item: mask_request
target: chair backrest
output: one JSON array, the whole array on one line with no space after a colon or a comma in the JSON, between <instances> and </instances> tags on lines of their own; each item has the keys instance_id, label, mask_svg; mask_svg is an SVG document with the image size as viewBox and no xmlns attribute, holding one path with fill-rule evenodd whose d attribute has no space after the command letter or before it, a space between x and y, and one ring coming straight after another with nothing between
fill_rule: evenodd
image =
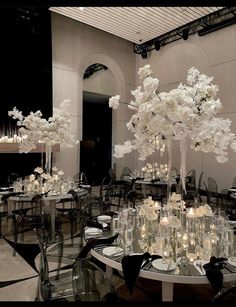
<instances>
[{"instance_id":1,"label":"chair backrest","mask_svg":"<svg viewBox=\"0 0 236 307\"><path fill-rule=\"evenodd\" d=\"M202 188L202 183L204 172L201 172L199 177L198 184L198 190Z\"/></svg>"},{"instance_id":2,"label":"chair backrest","mask_svg":"<svg viewBox=\"0 0 236 307\"><path fill-rule=\"evenodd\" d=\"M232 183L232 187L236 187L236 177L234 177Z\"/></svg>"},{"instance_id":3,"label":"chair backrest","mask_svg":"<svg viewBox=\"0 0 236 307\"><path fill-rule=\"evenodd\" d=\"M39 229L34 229L36 233L40 250L40 255L39 274L39 280L40 294L43 300L45 301L49 301L51 298L51 285L49 281L49 267L47 259L46 249L46 245L44 240L43 237L44 237L41 233Z\"/></svg>"},{"instance_id":4,"label":"chair backrest","mask_svg":"<svg viewBox=\"0 0 236 307\"><path fill-rule=\"evenodd\" d=\"M200 194L197 191L193 190L188 190L183 196L183 198L186 204L186 207L190 206L194 206L194 204L200 203L202 202Z\"/></svg>"},{"instance_id":5,"label":"chair backrest","mask_svg":"<svg viewBox=\"0 0 236 307\"><path fill-rule=\"evenodd\" d=\"M208 190L211 195L216 195L218 192L218 187L216 182L212 177L208 177Z\"/></svg>"},{"instance_id":6,"label":"chair backrest","mask_svg":"<svg viewBox=\"0 0 236 307\"><path fill-rule=\"evenodd\" d=\"M187 190L196 190L196 171L195 169L191 169L188 173L187 175L186 182L186 186Z\"/></svg>"},{"instance_id":7,"label":"chair backrest","mask_svg":"<svg viewBox=\"0 0 236 307\"><path fill-rule=\"evenodd\" d=\"M121 180L127 179L132 177L131 176L132 170L130 168L126 167L124 167L121 174L120 179Z\"/></svg>"},{"instance_id":8,"label":"chair backrest","mask_svg":"<svg viewBox=\"0 0 236 307\"><path fill-rule=\"evenodd\" d=\"M116 174L114 170L113 169L109 169L108 173L110 177L110 180L115 181L116 179Z\"/></svg>"},{"instance_id":9,"label":"chair backrest","mask_svg":"<svg viewBox=\"0 0 236 307\"><path fill-rule=\"evenodd\" d=\"M70 279L67 278L67 282L64 286L63 281L63 276L60 282L60 274L54 286L56 287L56 283L61 283L62 289L62 297L67 297L66 291L63 292L65 286L68 290L68 293L77 301L99 301L109 293L114 291L114 288L110 278L108 278L103 270L98 266L94 263L90 261L90 257L81 258L77 257L76 261L74 262L72 266L68 266L68 269L71 269ZM50 274L46 250L46 245L43 238L42 234L39 230L35 230L37 235L38 242L40 249L40 259L39 280L40 292L41 296L44 301L50 301L52 298L52 290L54 285L52 280L52 284L49 279ZM59 293L58 300L60 297L60 293Z\"/></svg>"},{"instance_id":10,"label":"chair backrest","mask_svg":"<svg viewBox=\"0 0 236 307\"><path fill-rule=\"evenodd\" d=\"M145 199L145 197L144 193L141 192L137 190L131 190L133 191L129 191L125 196L124 203L130 204L134 209L136 204L139 202Z\"/></svg>"},{"instance_id":11,"label":"chair backrest","mask_svg":"<svg viewBox=\"0 0 236 307\"><path fill-rule=\"evenodd\" d=\"M223 288L213 297L212 302L217 303L230 303L230 305L236 302L236 285L234 284L227 288Z\"/></svg>"},{"instance_id":12,"label":"chair backrest","mask_svg":"<svg viewBox=\"0 0 236 307\"><path fill-rule=\"evenodd\" d=\"M81 184L87 184L87 177L85 173L83 172L79 172L77 173L73 176L73 180L76 182L79 182Z\"/></svg>"}]
</instances>

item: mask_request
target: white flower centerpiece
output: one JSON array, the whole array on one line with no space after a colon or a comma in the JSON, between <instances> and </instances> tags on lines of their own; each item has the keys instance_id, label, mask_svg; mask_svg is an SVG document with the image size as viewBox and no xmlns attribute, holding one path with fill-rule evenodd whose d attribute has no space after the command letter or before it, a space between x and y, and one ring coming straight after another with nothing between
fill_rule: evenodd
<instances>
[{"instance_id":1,"label":"white flower centerpiece","mask_svg":"<svg viewBox=\"0 0 236 307\"><path fill-rule=\"evenodd\" d=\"M30 192L34 192L47 193L50 191L53 193L58 193L63 192L65 191L61 191L62 183L62 175L65 173L61 170L58 170L56 166L55 166L53 167L52 168L52 173L50 174L44 171L44 169L40 167L36 167L33 174L29 175L27 179L25 180L24 181L25 191Z\"/></svg>"},{"instance_id":2,"label":"white flower centerpiece","mask_svg":"<svg viewBox=\"0 0 236 307\"><path fill-rule=\"evenodd\" d=\"M23 138L19 146L19 153L27 153L36 148L37 143L44 143L46 147L46 160L45 167L47 172L51 173L51 154L52 146L58 143L63 146L68 147L72 147L78 142L71 133L70 130L71 118L70 114L67 110L71 101L65 100L61 103L59 108L53 108L53 116L48 118L48 120L42 117L41 111L32 112L27 116L23 116L22 111L19 111L15 106L13 110L8 112L8 115L17 120L17 126L19 126L19 135Z\"/></svg>"},{"instance_id":3,"label":"white flower centerpiece","mask_svg":"<svg viewBox=\"0 0 236 307\"><path fill-rule=\"evenodd\" d=\"M138 86L136 90L130 91L134 98L130 103L125 103L134 113L127 124L127 129L134 134L134 139L125 141L124 144L119 144L115 146L115 157L120 158L134 150L139 151L139 160L144 160L155 152L155 150L163 148L163 145L167 145L169 158L168 165L168 179L170 184L171 178L170 174L172 165L172 140L178 140L180 145L181 160L180 164L180 175L183 189L185 192L186 160L187 149L186 142L189 138L191 148L196 151L211 152L215 153L218 162L223 163L228 160L227 153L229 147L236 152L236 139L230 128L231 122L229 119L224 119L219 117L215 117L222 107L221 101L217 98L218 86L211 83L213 78L200 73L199 70L193 67L188 70L187 81L187 85L180 83L178 87L168 92L158 92L159 79L151 77L152 72L148 64L138 70L138 74L142 82L142 86ZM115 109L119 107L120 95L116 95L109 99L109 106Z\"/></svg>"}]
</instances>

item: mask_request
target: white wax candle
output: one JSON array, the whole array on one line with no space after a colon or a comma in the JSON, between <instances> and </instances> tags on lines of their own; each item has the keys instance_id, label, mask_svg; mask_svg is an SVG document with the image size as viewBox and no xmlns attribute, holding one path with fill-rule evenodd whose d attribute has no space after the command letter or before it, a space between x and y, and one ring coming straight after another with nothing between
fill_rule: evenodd
<instances>
[{"instance_id":1,"label":"white wax candle","mask_svg":"<svg viewBox=\"0 0 236 307\"><path fill-rule=\"evenodd\" d=\"M167 217L162 217L160 221L160 224L165 226L166 225L170 224L169 223L169 221Z\"/></svg>"},{"instance_id":2,"label":"white wax candle","mask_svg":"<svg viewBox=\"0 0 236 307\"><path fill-rule=\"evenodd\" d=\"M187 215L187 217L192 218L196 217L195 211L194 208L191 207L188 212Z\"/></svg>"}]
</instances>

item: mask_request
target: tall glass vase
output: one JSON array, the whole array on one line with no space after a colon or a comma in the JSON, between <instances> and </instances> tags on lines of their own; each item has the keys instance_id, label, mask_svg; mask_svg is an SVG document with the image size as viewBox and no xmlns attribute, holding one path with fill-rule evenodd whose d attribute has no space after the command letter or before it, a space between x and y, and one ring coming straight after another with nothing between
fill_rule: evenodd
<instances>
[{"instance_id":1,"label":"tall glass vase","mask_svg":"<svg viewBox=\"0 0 236 307\"><path fill-rule=\"evenodd\" d=\"M181 191L182 193L186 193L186 174L187 176L186 167L186 163L187 149L186 138L182 138L180 141L180 175Z\"/></svg>"},{"instance_id":2,"label":"tall glass vase","mask_svg":"<svg viewBox=\"0 0 236 307\"><path fill-rule=\"evenodd\" d=\"M167 203L171 195L172 179L172 140L170 139L169 138L167 143L168 157L168 161L167 184Z\"/></svg>"},{"instance_id":3,"label":"tall glass vase","mask_svg":"<svg viewBox=\"0 0 236 307\"><path fill-rule=\"evenodd\" d=\"M51 174L51 159L52 147L51 145L45 144L45 171L50 174Z\"/></svg>"}]
</instances>

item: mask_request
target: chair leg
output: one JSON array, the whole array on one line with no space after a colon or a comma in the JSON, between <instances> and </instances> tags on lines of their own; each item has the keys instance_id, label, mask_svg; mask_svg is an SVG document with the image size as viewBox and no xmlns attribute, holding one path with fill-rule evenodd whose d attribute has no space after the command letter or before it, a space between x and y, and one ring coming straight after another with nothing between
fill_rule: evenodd
<instances>
[{"instance_id":1,"label":"chair leg","mask_svg":"<svg viewBox=\"0 0 236 307\"><path fill-rule=\"evenodd\" d=\"M55 279L57 279L55 280L59 279L60 270L62 259L63 252L64 248L63 235L61 234L58 235L59 245L59 250L58 261L57 274Z\"/></svg>"},{"instance_id":2,"label":"chair leg","mask_svg":"<svg viewBox=\"0 0 236 307\"><path fill-rule=\"evenodd\" d=\"M16 216L14 215L12 216L13 226L13 231L14 241L13 256L16 256L16 252L17 236L17 229L18 231Z\"/></svg>"}]
</instances>

